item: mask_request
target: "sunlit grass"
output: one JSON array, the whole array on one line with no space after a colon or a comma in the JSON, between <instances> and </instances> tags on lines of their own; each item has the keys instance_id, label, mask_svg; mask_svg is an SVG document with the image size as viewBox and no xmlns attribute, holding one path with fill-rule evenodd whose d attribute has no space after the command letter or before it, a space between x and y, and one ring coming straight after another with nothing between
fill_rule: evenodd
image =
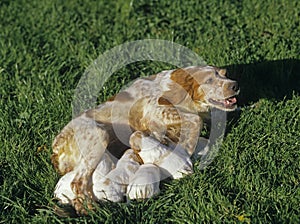
<instances>
[{"instance_id":1,"label":"sunlit grass","mask_svg":"<svg viewBox=\"0 0 300 224\"><path fill-rule=\"evenodd\" d=\"M117 1L45 1L5 0L0 2L0 184L0 223L54 223L65 222L94 223L196 223L204 222L243 223L300 223L300 169L300 97L299 16L300 6L298 1ZM183 45L194 51L210 64L227 67L233 76L240 82L241 88L240 104L241 108L239 116L231 116L228 131L216 158L206 170L198 170L195 165L195 174L181 180L163 183L161 195L148 201L118 204L104 203L88 217L72 218L60 218L53 213L53 190L58 178L50 162L52 139L72 117L71 103L74 89L88 65L102 53L124 42L147 38L166 39ZM148 75L172 67L163 63L146 61L132 64L114 74L100 93L99 101L103 101L121 89L124 84L139 76Z\"/></svg>"}]
</instances>

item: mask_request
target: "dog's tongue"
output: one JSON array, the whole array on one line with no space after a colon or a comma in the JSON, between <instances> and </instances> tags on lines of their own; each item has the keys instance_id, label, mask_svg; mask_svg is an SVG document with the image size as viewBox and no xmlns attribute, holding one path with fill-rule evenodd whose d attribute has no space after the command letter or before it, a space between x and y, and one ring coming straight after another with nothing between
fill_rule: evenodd
<instances>
[{"instance_id":1,"label":"dog's tongue","mask_svg":"<svg viewBox=\"0 0 300 224\"><path fill-rule=\"evenodd\" d=\"M226 99L225 100L225 106L231 106L237 102L237 99L234 97Z\"/></svg>"}]
</instances>

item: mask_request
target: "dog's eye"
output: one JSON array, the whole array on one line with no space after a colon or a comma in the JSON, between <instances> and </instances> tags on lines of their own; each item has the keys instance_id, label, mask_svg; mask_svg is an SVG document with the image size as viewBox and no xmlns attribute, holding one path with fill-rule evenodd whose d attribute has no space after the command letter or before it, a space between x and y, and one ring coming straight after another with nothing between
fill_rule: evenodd
<instances>
[{"instance_id":1,"label":"dog's eye","mask_svg":"<svg viewBox=\"0 0 300 224\"><path fill-rule=\"evenodd\" d=\"M205 83L208 84L212 84L213 80L213 78L208 78L210 79L207 79Z\"/></svg>"}]
</instances>

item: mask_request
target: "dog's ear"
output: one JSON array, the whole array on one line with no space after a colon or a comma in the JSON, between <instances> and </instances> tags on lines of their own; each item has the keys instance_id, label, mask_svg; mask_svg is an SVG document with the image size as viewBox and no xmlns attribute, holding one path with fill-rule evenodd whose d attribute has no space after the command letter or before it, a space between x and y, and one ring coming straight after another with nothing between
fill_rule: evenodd
<instances>
[{"instance_id":1,"label":"dog's ear","mask_svg":"<svg viewBox=\"0 0 300 224\"><path fill-rule=\"evenodd\" d=\"M166 91L164 91L162 96L158 99L158 104L161 105L176 105L180 103L186 98L186 97L188 93L191 97L193 96L194 88L194 83L195 81L193 77L186 71L182 69L178 69L174 71L173 71L170 76L170 82L168 82L166 87Z\"/></svg>"},{"instance_id":2,"label":"dog's ear","mask_svg":"<svg viewBox=\"0 0 300 224\"><path fill-rule=\"evenodd\" d=\"M227 70L225 69L218 69L217 71L220 76L226 77L227 73Z\"/></svg>"}]
</instances>

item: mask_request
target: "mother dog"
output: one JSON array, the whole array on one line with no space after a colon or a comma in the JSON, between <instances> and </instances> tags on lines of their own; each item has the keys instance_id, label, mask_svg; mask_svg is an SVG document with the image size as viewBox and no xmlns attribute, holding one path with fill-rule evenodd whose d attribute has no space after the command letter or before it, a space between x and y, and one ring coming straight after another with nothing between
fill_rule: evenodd
<instances>
[{"instance_id":1,"label":"mother dog","mask_svg":"<svg viewBox=\"0 0 300 224\"><path fill-rule=\"evenodd\" d=\"M73 171L75 175L71 185L72 190L77 197L72 204L79 210L84 199L94 199L91 183L91 178L106 149L118 159L129 146L129 138L133 132L138 131L153 137L163 144L179 144L189 155L193 154L203 123L202 116L209 113L211 107L230 112L236 108L236 96L239 91L237 82L226 78L226 70L211 66L192 66L173 70L163 71L150 77L138 79L127 88L101 105L94 109L87 110L67 124L53 142L53 149L52 162L60 174L64 174ZM135 149L135 143L131 142L131 148ZM144 161L138 161L141 165Z\"/></svg>"}]
</instances>

